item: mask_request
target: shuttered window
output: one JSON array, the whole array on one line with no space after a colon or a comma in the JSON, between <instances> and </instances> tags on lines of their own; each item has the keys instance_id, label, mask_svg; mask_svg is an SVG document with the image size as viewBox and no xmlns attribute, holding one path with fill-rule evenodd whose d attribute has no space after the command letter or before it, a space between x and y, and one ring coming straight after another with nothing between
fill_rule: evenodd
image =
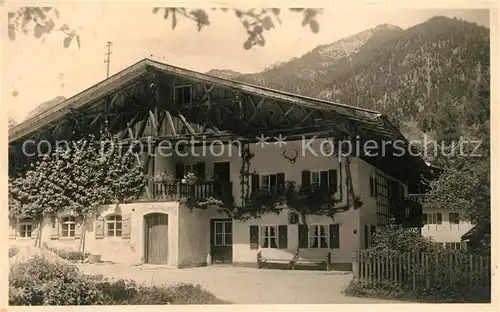
<instances>
[{"instance_id":1,"label":"shuttered window","mask_svg":"<svg viewBox=\"0 0 500 312\"><path fill-rule=\"evenodd\" d=\"M313 171L303 171L302 176L302 186L309 186L313 189L320 187L328 188L331 193L336 193L338 189L337 176L337 170L333 170Z\"/></svg>"},{"instance_id":2,"label":"shuttered window","mask_svg":"<svg viewBox=\"0 0 500 312\"><path fill-rule=\"evenodd\" d=\"M76 218L72 216L68 216L70 217L65 217L61 219L61 236L64 237L75 237L76 231Z\"/></svg>"},{"instance_id":3,"label":"shuttered window","mask_svg":"<svg viewBox=\"0 0 500 312\"><path fill-rule=\"evenodd\" d=\"M288 235L287 230L287 225L260 225L260 248L278 248L283 249L287 248Z\"/></svg>"},{"instance_id":4,"label":"shuttered window","mask_svg":"<svg viewBox=\"0 0 500 312\"><path fill-rule=\"evenodd\" d=\"M30 218L24 218L26 219L22 219L19 223L19 236L22 238L31 238L32 236L33 224L33 220Z\"/></svg>"},{"instance_id":5,"label":"shuttered window","mask_svg":"<svg viewBox=\"0 0 500 312\"><path fill-rule=\"evenodd\" d=\"M115 237L119 237L122 236L122 216L120 215L111 215L106 218L106 230L107 236Z\"/></svg>"},{"instance_id":6,"label":"shuttered window","mask_svg":"<svg viewBox=\"0 0 500 312\"><path fill-rule=\"evenodd\" d=\"M339 224L321 225L312 225L300 224L298 228L298 234L299 248L325 248L336 249L340 248L340 231Z\"/></svg>"}]
</instances>

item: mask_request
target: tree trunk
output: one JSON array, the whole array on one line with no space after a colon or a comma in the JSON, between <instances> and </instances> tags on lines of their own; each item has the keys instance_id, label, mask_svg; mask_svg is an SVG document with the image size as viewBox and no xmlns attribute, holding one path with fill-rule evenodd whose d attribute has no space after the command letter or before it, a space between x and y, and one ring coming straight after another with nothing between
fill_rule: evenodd
<instances>
[{"instance_id":1,"label":"tree trunk","mask_svg":"<svg viewBox=\"0 0 500 312\"><path fill-rule=\"evenodd\" d=\"M82 227L81 241L82 249L82 264L85 259L85 247L86 233L85 228L86 220L86 216L83 216Z\"/></svg>"},{"instance_id":2,"label":"tree trunk","mask_svg":"<svg viewBox=\"0 0 500 312\"><path fill-rule=\"evenodd\" d=\"M38 226L37 232L38 232L37 236L35 240L35 247L41 247L42 229L43 222L43 218L41 218L37 220Z\"/></svg>"}]
</instances>

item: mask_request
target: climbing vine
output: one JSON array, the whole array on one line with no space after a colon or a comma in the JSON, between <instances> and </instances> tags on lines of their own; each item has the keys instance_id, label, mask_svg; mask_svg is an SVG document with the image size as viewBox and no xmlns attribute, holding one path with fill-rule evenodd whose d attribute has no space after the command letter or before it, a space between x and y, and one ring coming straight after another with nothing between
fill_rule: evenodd
<instances>
[{"instance_id":1,"label":"climbing vine","mask_svg":"<svg viewBox=\"0 0 500 312\"><path fill-rule=\"evenodd\" d=\"M143 172L142 164L132 152L132 146L124 154L120 149L118 139L106 133L102 133L100 137L92 135L84 135L66 145L60 145L58 149L49 154L41 155L27 172L15 178L11 179L9 187L9 215L13 218L30 217L40 224L45 216L53 216L59 212L67 210L76 214L82 220L97 215L102 205L125 202L129 202L143 192L147 182L147 177ZM38 246L41 239L39 234L34 244ZM39 229L41 234L41 225Z\"/></svg>"}]
</instances>

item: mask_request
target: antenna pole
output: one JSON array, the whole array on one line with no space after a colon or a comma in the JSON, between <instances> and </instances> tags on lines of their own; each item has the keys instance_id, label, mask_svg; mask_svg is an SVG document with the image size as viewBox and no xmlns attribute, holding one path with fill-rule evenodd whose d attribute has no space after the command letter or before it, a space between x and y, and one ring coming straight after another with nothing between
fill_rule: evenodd
<instances>
[{"instance_id":1,"label":"antenna pole","mask_svg":"<svg viewBox=\"0 0 500 312\"><path fill-rule=\"evenodd\" d=\"M111 46L114 44L110 41L109 41L106 43L107 51L105 54L105 58L106 57L104 61L107 65L107 73L106 78L110 77L109 76L110 68L110 57L112 53L111 48Z\"/></svg>"}]
</instances>

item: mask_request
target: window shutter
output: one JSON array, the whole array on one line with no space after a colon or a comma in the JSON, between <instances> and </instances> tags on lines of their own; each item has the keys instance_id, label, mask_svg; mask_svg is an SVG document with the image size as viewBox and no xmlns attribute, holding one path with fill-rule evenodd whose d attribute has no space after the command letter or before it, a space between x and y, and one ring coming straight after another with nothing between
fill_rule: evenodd
<instances>
[{"instance_id":1,"label":"window shutter","mask_svg":"<svg viewBox=\"0 0 500 312\"><path fill-rule=\"evenodd\" d=\"M14 219L10 219L9 222L9 239L16 239L17 233L17 221Z\"/></svg>"},{"instance_id":2,"label":"window shutter","mask_svg":"<svg viewBox=\"0 0 500 312\"><path fill-rule=\"evenodd\" d=\"M100 218L96 218L96 219L94 222L94 229L95 239L103 239L104 237L104 220Z\"/></svg>"},{"instance_id":3,"label":"window shutter","mask_svg":"<svg viewBox=\"0 0 500 312\"><path fill-rule=\"evenodd\" d=\"M252 174L251 181L251 189L252 195L254 195L258 192L259 188L259 175L257 174Z\"/></svg>"},{"instance_id":4,"label":"window shutter","mask_svg":"<svg viewBox=\"0 0 500 312\"><path fill-rule=\"evenodd\" d=\"M340 247L339 228L339 224L330 224L329 235L330 233L330 249L337 249Z\"/></svg>"},{"instance_id":5,"label":"window shutter","mask_svg":"<svg viewBox=\"0 0 500 312\"><path fill-rule=\"evenodd\" d=\"M124 214L122 217L122 239L130 239L131 235L131 215L129 214Z\"/></svg>"},{"instance_id":6,"label":"window shutter","mask_svg":"<svg viewBox=\"0 0 500 312\"><path fill-rule=\"evenodd\" d=\"M177 163L176 166L176 170L175 175L176 179L183 179L184 177L184 164L182 163Z\"/></svg>"},{"instance_id":7,"label":"window shutter","mask_svg":"<svg viewBox=\"0 0 500 312\"><path fill-rule=\"evenodd\" d=\"M259 227L256 225L251 225L249 228L249 237L250 249L258 249L259 247Z\"/></svg>"},{"instance_id":8,"label":"window shutter","mask_svg":"<svg viewBox=\"0 0 500 312\"><path fill-rule=\"evenodd\" d=\"M277 176L273 174L272 174L269 176L270 178L269 184L270 182L271 189L275 189L277 185Z\"/></svg>"},{"instance_id":9,"label":"window shutter","mask_svg":"<svg viewBox=\"0 0 500 312\"><path fill-rule=\"evenodd\" d=\"M337 170L330 170L328 171L329 185L329 189L332 194L336 194L338 190L337 174Z\"/></svg>"},{"instance_id":10,"label":"window shutter","mask_svg":"<svg viewBox=\"0 0 500 312\"><path fill-rule=\"evenodd\" d=\"M204 162L200 162L196 164L196 174L197 178L201 181L205 181L206 166Z\"/></svg>"},{"instance_id":11,"label":"window shutter","mask_svg":"<svg viewBox=\"0 0 500 312\"><path fill-rule=\"evenodd\" d=\"M308 226L305 224L299 224L298 231L299 248L308 248Z\"/></svg>"},{"instance_id":12,"label":"window shutter","mask_svg":"<svg viewBox=\"0 0 500 312\"><path fill-rule=\"evenodd\" d=\"M288 247L287 241L288 237L287 225L279 225L278 229L279 243L279 248L282 249L287 249Z\"/></svg>"},{"instance_id":13,"label":"window shutter","mask_svg":"<svg viewBox=\"0 0 500 312\"><path fill-rule=\"evenodd\" d=\"M323 189L327 188L329 184L328 171L321 171L320 174L320 187Z\"/></svg>"},{"instance_id":14,"label":"window shutter","mask_svg":"<svg viewBox=\"0 0 500 312\"><path fill-rule=\"evenodd\" d=\"M59 218L55 217L54 218L52 221L51 231L51 235L50 238L53 239L58 239L59 237Z\"/></svg>"},{"instance_id":15,"label":"window shutter","mask_svg":"<svg viewBox=\"0 0 500 312\"><path fill-rule=\"evenodd\" d=\"M374 197L375 196L374 183L374 178L372 177L369 178L370 188L370 196Z\"/></svg>"},{"instance_id":16,"label":"window shutter","mask_svg":"<svg viewBox=\"0 0 500 312\"><path fill-rule=\"evenodd\" d=\"M307 187L309 187L311 184L311 172L307 170L303 171L302 172L302 186Z\"/></svg>"},{"instance_id":17,"label":"window shutter","mask_svg":"<svg viewBox=\"0 0 500 312\"><path fill-rule=\"evenodd\" d=\"M422 216L422 222L424 225L427 224L427 213L423 213Z\"/></svg>"},{"instance_id":18,"label":"window shutter","mask_svg":"<svg viewBox=\"0 0 500 312\"><path fill-rule=\"evenodd\" d=\"M437 224L442 224L442 214L441 213L437 213Z\"/></svg>"},{"instance_id":19,"label":"window shutter","mask_svg":"<svg viewBox=\"0 0 500 312\"><path fill-rule=\"evenodd\" d=\"M75 225L75 239L80 239L82 237L83 225L83 218L79 217L75 218L75 220L76 224Z\"/></svg>"},{"instance_id":20,"label":"window shutter","mask_svg":"<svg viewBox=\"0 0 500 312\"><path fill-rule=\"evenodd\" d=\"M281 188L285 186L285 174L283 173L277 173L276 178L277 176L277 181L276 183L279 189L280 188Z\"/></svg>"}]
</instances>

